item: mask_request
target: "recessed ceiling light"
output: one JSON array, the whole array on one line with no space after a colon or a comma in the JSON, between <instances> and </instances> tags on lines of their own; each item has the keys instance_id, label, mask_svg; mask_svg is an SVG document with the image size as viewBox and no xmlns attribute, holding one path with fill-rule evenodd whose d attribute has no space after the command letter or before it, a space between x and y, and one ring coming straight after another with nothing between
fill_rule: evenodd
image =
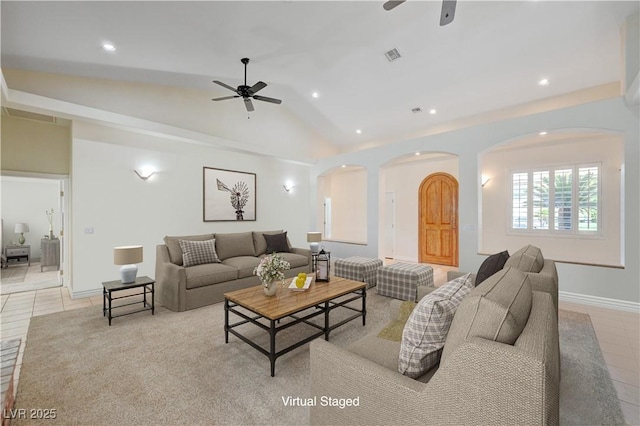
<instances>
[{"instance_id":1,"label":"recessed ceiling light","mask_svg":"<svg viewBox=\"0 0 640 426\"><path fill-rule=\"evenodd\" d=\"M537 83L541 86L545 86L549 84L549 80L545 78L543 79L542 79Z\"/></svg>"},{"instance_id":2,"label":"recessed ceiling light","mask_svg":"<svg viewBox=\"0 0 640 426\"><path fill-rule=\"evenodd\" d=\"M313 92L311 96L314 98L318 98L319 97L319 93L317 92Z\"/></svg>"},{"instance_id":3,"label":"recessed ceiling light","mask_svg":"<svg viewBox=\"0 0 640 426\"><path fill-rule=\"evenodd\" d=\"M415 152L415 154L413 155L418 156L422 154L419 152Z\"/></svg>"},{"instance_id":4,"label":"recessed ceiling light","mask_svg":"<svg viewBox=\"0 0 640 426\"><path fill-rule=\"evenodd\" d=\"M362 132L362 130L361 129L357 129L356 132L357 134L361 134Z\"/></svg>"},{"instance_id":5,"label":"recessed ceiling light","mask_svg":"<svg viewBox=\"0 0 640 426\"><path fill-rule=\"evenodd\" d=\"M543 136L547 135L547 132L546 131L543 131L539 132L540 137L541 136Z\"/></svg>"},{"instance_id":6,"label":"recessed ceiling light","mask_svg":"<svg viewBox=\"0 0 640 426\"><path fill-rule=\"evenodd\" d=\"M429 112L429 114L433 115L437 113L437 110L435 109L430 109Z\"/></svg>"},{"instance_id":7,"label":"recessed ceiling light","mask_svg":"<svg viewBox=\"0 0 640 426\"><path fill-rule=\"evenodd\" d=\"M340 167L345 168L346 168L346 165L343 165Z\"/></svg>"},{"instance_id":8,"label":"recessed ceiling light","mask_svg":"<svg viewBox=\"0 0 640 426\"><path fill-rule=\"evenodd\" d=\"M110 43L103 43L102 48L106 51L112 52L116 50L116 46Z\"/></svg>"}]
</instances>

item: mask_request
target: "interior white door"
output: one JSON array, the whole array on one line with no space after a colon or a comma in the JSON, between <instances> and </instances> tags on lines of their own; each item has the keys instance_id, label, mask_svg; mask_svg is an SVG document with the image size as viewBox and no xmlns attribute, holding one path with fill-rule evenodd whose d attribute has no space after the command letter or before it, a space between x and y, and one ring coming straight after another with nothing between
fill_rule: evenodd
<instances>
[{"instance_id":1,"label":"interior white door","mask_svg":"<svg viewBox=\"0 0 640 426\"><path fill-rule=\"evenodd\" d=\"M395 259L395 244L396 230L395 193L393 192L385 192L385 200L384 237L385 235L384 244L384 257L386 258Z\"/></svg>"}]
</instances>

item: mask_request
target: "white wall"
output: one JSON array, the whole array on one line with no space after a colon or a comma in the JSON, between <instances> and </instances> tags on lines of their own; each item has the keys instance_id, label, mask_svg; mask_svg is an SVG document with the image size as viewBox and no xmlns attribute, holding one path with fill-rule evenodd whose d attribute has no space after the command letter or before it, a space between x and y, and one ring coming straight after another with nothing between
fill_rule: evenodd
<instances>
[{"instance_id":1,"label":"white wall","mask_svg":"<svg viewBox=\"0 0 640 426\"><path fill-rule=\"evenodd\" d=\"M384 200L384 192L395 192L395 213L396 217L395 238L396 243L395 258L399 260L418 262L418 210L419 206L418 195L420 185L425 178L435 172L445 172L458 179L458 160L455 156L446 155L430 159L392 164L383 168L381 175L380 189L381 193L380 200ZM387 218L381 213L380 222L383 226ZM380 231L380 237L384 237L384 232ZM382 238L379 242L382 248ZM378 255L382 257L382 251ZM422 157L428 156L423 153Z\"/></svg>"},{"instance_id":2,"label":"white wall","mask_svg":"<svg viewBox=\"0 0 640 426\"><path fill-rule=\"evenodd\" d=\"M479 250L484 253L494 253L509 248L510 252L529 243L541 248L545 257L558 260L616 266L621 266L624 260L621 255L621 168L624 163L624 144L619 136L592 134L569 139L563 139L548 143L529 144L518 147L517 142L510 148L502 146L488 152L481 158L481 174L491 178L481 192L482 198L482 237ZM518 234L508 230L511 218L510 203L510 171L535 167L596 163L601 162L601 209L600 213L601 229L597 236L586 238L576 238L575 236Z\"/></svg>"},{"instance_id":3,"label":"white wall","mask_svg":"<svg viewBox=\"0 0 640 426\"><path fill-rule=\"evenodd\" d=\"M318 187L318 199L323 201L326 197L331 199L331 240L350 242L360 244L367 243L367 203L366 199L367 189L367 171L362 168L352 168L347 171L335 170L319 178ZM321 221L317 225L318 229L322 230L322 216Z\"/></svg>"},{"instance_id":4,"label":"white wall","mask_svg":"<svg viewBox=\"0 0 640 426\"><path fill-rule=\"evenodd\" d=\"M72 148L72 266L71 289L74 297L99 294L102 282L118 278L118 266L113 265L113 246L139 244L144 246L144 262L139 265L139 275L155 276L155 249L165 235L184 235L204 233L283 229L287 231L292 244L297 247L308 247L306 240L309 212L308 167L267 158L190 145L186 151L184 145L158 138L105 128L74 121L74 136ZM202 207L203 166L251 172L257 173L257 220L242 222L203 222ZM147 164L153 166L159 171L147 181L141 181L132 170ZM288 194L282 186L286 180L292 180L296 187ZM91 228L94 233L86 233L87 228Z\"/></svg>"},{"instance_id":5,"label":"white wall","mask_svg":"<svg viewBox=\"0 0 640 426\"><path fill-rule=\"evenodd\" d=\"M61 228L61 218L59 212L59 200L60 182L56 180L3 176L0 177L1 187L3 230L3 244L8 245L13 241L16 245L20 235L14 232L15 223L21 222L29 225L30 232L24 234L26 240L25 245L31 245L31 259L41 259L40 242L44 235L49 233L49 225L48 218L45 212L54 208L54 234L58 236Z\"/></svg>"},{"instance_id":6,"label":"white wall","mask_svg":"<svg viewBox=\"0 0 640 426\"><path fill-rule=\"evenodd\" d=\"M624 179L624 226L627 237L624 243L625 269L616 269L582 265L559 264L560 291L566 294L575 294L631 302L637 305L640 301L639 268L640 247L639 243L640 227L640 202L637 188L640 184L639 168L640 133L640 120L633 110L625 106L623 98L615 98L479 125L356 152L349 153L322 160L311 171L311 183L324 172L342 164L356 164L366 167L368 172L367 204L368 240L367 246L353 246L336 243L326 244L335 258L356 255L377 257L381 223L379 219L380 197L380 169L389 159L419 151L447 152L458 156L460 191L459 195L460 245L460 269L472 271L477 269L486 256L479 255L479 162L480 154L493 146L527 135L534 135L543 129L549 131L568 129L603 129L620 132L624 139L625 174ZM317 207L313 205L311 211L310 223L316 223Z\"/></svg>"}]
</instances>

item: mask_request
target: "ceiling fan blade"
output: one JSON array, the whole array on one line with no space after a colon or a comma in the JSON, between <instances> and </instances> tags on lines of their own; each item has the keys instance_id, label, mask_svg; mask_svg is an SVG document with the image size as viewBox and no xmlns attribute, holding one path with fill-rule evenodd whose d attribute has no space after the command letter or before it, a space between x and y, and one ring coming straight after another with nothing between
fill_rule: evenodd
<instances>
[{"instance_id":1,"label":"ceiling fan blade","mask_svg":"<svg viewBox=\"0 0 640 426\"><path fill-rule=\"evenodd\" d=\"M238 95L234 95L236 96L230 96L217 98L213 98L212 101L219 101L231 99L241 97Z\"/></svg>"},{"instance_id":2,"label":"ceiling fan blade","mask_svg":"<svg viewBox=\"0 0 640 426\"><path fill-rule=\"evenodd\" d=\"M283 100L267 97L262 96L258 95L256 95L252 97L254 98L254 99L266 102L277 104L281 104Z\"/></svg>"},{"instance_id":3,"label":"ceiling fan blade","mask_svg":"<svg viewBox=\"0 0 640 426\"><path fill-rule=\"evenodd\" d=\"M391 10L396 7L405 2L407 0L389 0L383 4L383 8L388 11Z\"/></svg>"},{"instance_id":4,"label":"ceiling fan blade","mask_svg":"<svg viewBox=\"0 0 640 426\"><path fill-rule=\"evenodd\" d=\"M222 82L215 80L213 80L213 83L215 83L232 91L237 92L236 88L230 86Z\"/></svg>"},{"instance_id":5,"label":"ceiling fan blade","mask_svg":"<svg viewBox=\"0 0 640 426\"><path fill-rule=\"evenodd\" d=\"M250 112L254 111L254 107L252 103L250 98L244 98L244 100L245 106L248 112Z\"/></svg>"},{"instance_id":6,"label":"ceiling fan blade","mask_svg":"<svg viewBox=\"0 0 640 426\"><path fill-rule=\"evenodd\" d=\"M440 22L440 26L444 26L449 24L453 21L455 16L456 2L458 0L443 0L441 12Z\"/></svg>"},{"instance_id":7,"label":"ceiling fan blade","mask_svg":"<svg viewBox=\"0 0 640 426\"><path fill-rule=\"evenodd\" d=\"M249 90L253 95L267 86L267 84L261 81L259 81L251 87L250 86Z\"/></svg>"}]
</instances>

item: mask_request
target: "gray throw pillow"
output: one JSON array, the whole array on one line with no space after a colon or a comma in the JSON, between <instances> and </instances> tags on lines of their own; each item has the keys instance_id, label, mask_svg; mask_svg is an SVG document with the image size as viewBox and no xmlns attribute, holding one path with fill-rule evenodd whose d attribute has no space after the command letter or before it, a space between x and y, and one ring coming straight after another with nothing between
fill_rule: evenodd
<instances>
[{"instance_id":1,"label":"gray throw pillow","mask_svg":"<svg viewBox=\"0 0 640 426\"><path fill-rule=\"evenodd\" d=\"M499 253L494 254L488 257L481 265L477 273L475 282L475 286L477 286L485 280L497 272L503 269L505 263L509 258L509 254L506 250Z\"/></svg>"},{"instance_id":2,"label":"gray throw pillow","mask_svg":"<svg viewBox=\"0 0 640 426\"><path fill-rule=\"evenodd\" d=\"M287 232L283 232L285 233L271 235L263 234L265 240L267 245L266 252L268 254L282 252L291 252L287 240Z\"/></svg>"},{"instance_id":3,"label":"gray throw pillow","mask_svg":"<svg viewBox=\"0 0 640 426\"><path fill-rule=\"evenodd\" d=\"M178 240L183 253L183 261L184 267L188 267L202 264L215 263L220 263L220 260L217 255L215 249L215 239L209 239L211 240L200 241Z\"/></svg>"}]
</instances>

